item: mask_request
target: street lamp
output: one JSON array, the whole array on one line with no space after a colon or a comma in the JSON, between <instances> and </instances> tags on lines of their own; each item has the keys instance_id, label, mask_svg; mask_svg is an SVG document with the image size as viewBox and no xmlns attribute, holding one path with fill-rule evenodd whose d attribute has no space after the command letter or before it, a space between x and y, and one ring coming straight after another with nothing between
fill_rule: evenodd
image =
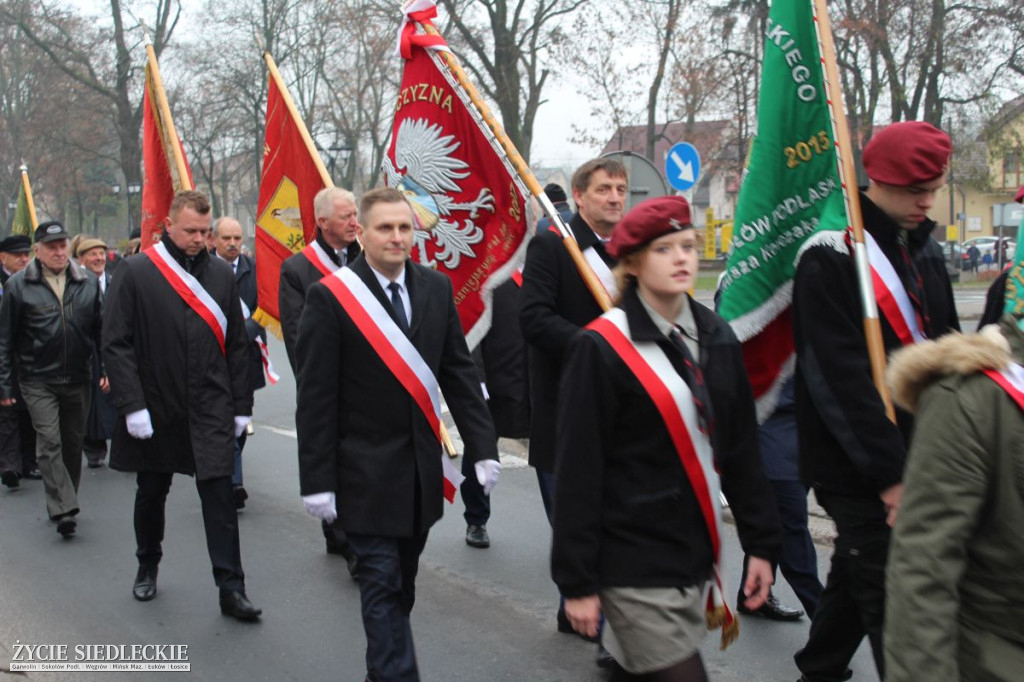
<instances>
[{"instance_id":1,"label":"street lamp","mask_svg":"<svg viewBox=\"0 0 1024 682\"><path fill-rule=\"evenodd\" d=\"M126 205L129 222L129 236L135 228L132 207L131 195L138 194L141 190L141 183L130 182L126 184ZM112 192L116 195L120 194L121 190L121 185L115 184L111 186Z\"/></svg>"}]
</instances>

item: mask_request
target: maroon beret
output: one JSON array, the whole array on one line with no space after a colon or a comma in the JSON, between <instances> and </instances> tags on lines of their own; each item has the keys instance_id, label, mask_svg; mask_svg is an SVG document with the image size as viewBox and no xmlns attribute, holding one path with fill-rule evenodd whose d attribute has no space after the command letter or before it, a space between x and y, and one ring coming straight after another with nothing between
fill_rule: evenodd
<instances>
[{"instance_id":1,"label":"maroon beret","mask_svg":"<svg viewBox=\"0 0 1024 682\"><path fill-rule=\"evenodd\" d=\"M1015 200L1016 202L1020 203L1024 203L1024 186L1022 186L1016 195Z\"/></svg>"},{"instance_id":2,"label":"maroon beret","mask_svg":"<svg viewBox=\"0 0 1024 682\"><path fill-rule=\"evenodd\" d=\"M907 121L892 124L875 133L863 151L863 165L868 177L875 181L896 186L908 186L928 182L938 177L947 169L953 146L948 135L930 124L922 121Z\"/></svg>"},{"instance_id":3,"label":"maroon beret","mask_svg":"<svg viewBox=\"0 0 1024 682\"><path fill-rule=\"evenodd\" d=\"M667 196L645 200L631 209L614 228L607 250L612 257L617 259L641 248L652 241L670 232L677 231L692 227L690 207L686 199L680 196Z\"/></svg>"}]
</instances>

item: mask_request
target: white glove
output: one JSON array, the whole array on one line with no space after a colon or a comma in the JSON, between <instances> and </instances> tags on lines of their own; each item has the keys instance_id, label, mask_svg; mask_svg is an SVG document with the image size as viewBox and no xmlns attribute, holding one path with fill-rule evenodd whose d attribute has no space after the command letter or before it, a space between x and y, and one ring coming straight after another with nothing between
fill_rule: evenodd
<instances>
[{"instance_id":1,"label":"white glove","mask_svg":"<svg viewBox=\"0 0 1024 682\"><path fill-rule=\"evenodd\" d=\"M152 437L154 432L150 414L146 408L130 413L125 416L127 429L129 433L133 438L140 439L148 439Z\"/></svg>"},{"instance_id":2,"label":"white glove","mask_svg":"<svg viewBox=\"0 0 1024 682\"><path fill-rule=\"evenodd\" d=\"M234 434L236 439L240 437L245 432L246 428L251 421L251 416L234 416Z\"/></svg>"},{"instance_id":3,"label":"white glove","mask_svg":"<svg viewBox=\"0 0 1024 682\"><path fill-rule=\"evenodd\" d=\"M475 462L474 466L477 479L482 487L485 495L489 495L497 483L499 479L501 471L501 465L499 461L491 459L486 459Z\"/></svg>"},{"instance_id":4,"label":"white glove","mask_svg":"<svg viewBox=\"0 0 1024 682\"><path fill-rule=\"evenodd\" d=\"M301 497L303 502L306 512L312 516L323 520L330 523L337 519L336 502L336 497L334 492L324 492Z\"/></svg>"}]
</instances>

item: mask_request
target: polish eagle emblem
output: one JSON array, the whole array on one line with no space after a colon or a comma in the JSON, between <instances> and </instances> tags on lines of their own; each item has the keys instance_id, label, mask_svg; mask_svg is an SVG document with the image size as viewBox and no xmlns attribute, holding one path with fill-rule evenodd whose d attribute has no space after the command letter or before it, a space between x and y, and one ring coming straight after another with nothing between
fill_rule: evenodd
<instances>
[{"instance_id":1,"label":"polish eagle emblem","mask_svg":"<svg viewBox=\"0 0 1024 682\"><path fill-rule=\"evenodd\" d=\"M431 266L437 263L455 271L463 256L474 258L472 246L483 240L483 230L474 223L483 211L495 212L494 198L489 188L482 188L475 200L466 202L454 199L463 191L458 182L470 176L470 166L455 155L462 143L452 135L445 135L441 125L427 120L410 118L402 121L396 133L394 161L388 156L384 157L383 168L387 184L405 193L414 209L420 228L414 231L414 245L418 250L421 264ZM432 259L427 257L426 247L432 241L436 247ZM469 213L460 222L458 213Z\"/></svg>"}]
</instances>

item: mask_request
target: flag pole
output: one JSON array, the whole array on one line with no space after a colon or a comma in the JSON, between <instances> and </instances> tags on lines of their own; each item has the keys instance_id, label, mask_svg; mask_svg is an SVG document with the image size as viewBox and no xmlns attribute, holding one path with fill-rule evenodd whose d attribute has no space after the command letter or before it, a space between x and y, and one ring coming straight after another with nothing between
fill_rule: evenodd
<instances>
[{"instance_id":1,"label":"flag pole","mask_svg":"<svg viewBox=\"0 0 1024 682\"><path fill-rule=\"evenodd\" d=\"M36 210L30 182L28 175L28 169L26 164L22 163L20 167L21 178L33 231L38 227L38 222Z\"/></svg>"},{"instance_id":2,"label":"flag pole","mask_svg":"<svg viewBox=\"0 0 1024 682\"><path fill-rule=\"evenodd\" d=\"M156 100L157 107L160 113L162 128L166 135L164 141L165 149L169 148L178 176L178 185L181 190L194 190L181 150L179 140L171 114L154 48L149 38L148 32L142 23L146 36L146 47L148 66L153 85L152 93Z\"/></svg>"},{"instance_id":3,"label":"flag pole","mask_svg":"<svg viewBox=\"0 0 1024 682\"><path fill-rule=\"evenodd\" d=\"M269 52L263 50L263 56L271 78L275 81L279 92L304 142L310 156L326 187L334 187L333 181L323 162L303 120L299 114L297 107L293 101L273 58Z\"/></svg>"},{"instance_id":4,"label":"flag pole","mask_svg":"<svg viewBox=\"0 0 1024 682\"><path fill-rule=\"evenodd\" d=\"M544 193L542 188L533 173L467 75L455 55L448 50L438 50L439 55L466 93L508 159L533 196L540 204L561 235L563 244L570 254L579 273L602 310L609 310L612 306L610 298L604 286L582 254L573 235L550 200ZM430 21L420 21L411 18L426 34L441 37L440 33Z\"/></svg>"},{"instance_id":5,"label":"flag pole","mask_svg":"<svg viewBox=\"0 0 1024 682\"><path fill-rule=\"evenodd\" d=\"M864 235L863 222L849 130L844 107L834 44L825 0L812 0L815 23L817 28L823 67L823 76L827 91L827 102L832 124L834 145L838 161L838 172L846 206L846 214L852 229L855 264L864 313L863 324L873 380L885 407L886 413L890 420L895 423L896 418L888 387L885 381L886 358L876 300L873 288Z\"/></svg>"}]
</instances>

